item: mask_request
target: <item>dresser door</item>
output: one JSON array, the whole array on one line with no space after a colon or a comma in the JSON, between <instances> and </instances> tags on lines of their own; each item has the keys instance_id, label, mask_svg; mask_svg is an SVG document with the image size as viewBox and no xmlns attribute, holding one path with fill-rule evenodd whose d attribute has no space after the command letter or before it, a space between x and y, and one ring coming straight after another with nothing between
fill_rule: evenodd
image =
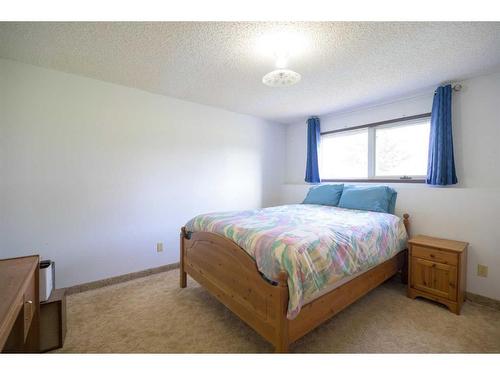
<instances>
[{"instance_id":1,"label":"dresser door","mask_svg":"<svg viewBox=\"0 0 500 375\"><path fill-rule=\"evenodd\" d=\"M449 300L456 301L457 289L456 283L457 279L457 271L455 266L448 265L414 257L412 257L412 273L411 286L416 289L438 296L445 298Z\"/></svg>"}]
</instances>

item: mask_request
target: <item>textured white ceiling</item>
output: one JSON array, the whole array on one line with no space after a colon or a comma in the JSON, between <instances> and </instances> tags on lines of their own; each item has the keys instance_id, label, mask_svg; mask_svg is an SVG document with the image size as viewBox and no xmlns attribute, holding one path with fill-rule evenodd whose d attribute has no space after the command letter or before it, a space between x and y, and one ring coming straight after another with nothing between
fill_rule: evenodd
<instances>
[{"instance_id":1,"label":"textured white ceiling","mask_svg":"<svg viewBox=\"0 0 500 375\"><path fill-rule=\"evenodd\" d=\"M308 116L343 110L385 99L391 99L428 89L444 81L457 80L500 69L500 23L414 23L332 22L324 23L212 22L110 23L5 23L0 23L0 57L99 79L195 102L216 106L281 122L291 122ZM262 76L274 69L274 61L257 52L255 41L264 35L283 30L299 32L309 45L303 53L290 61L289 67L302 75L302 82L287 88L269 88L261 83Z\"/></svg>"}]
</instances>

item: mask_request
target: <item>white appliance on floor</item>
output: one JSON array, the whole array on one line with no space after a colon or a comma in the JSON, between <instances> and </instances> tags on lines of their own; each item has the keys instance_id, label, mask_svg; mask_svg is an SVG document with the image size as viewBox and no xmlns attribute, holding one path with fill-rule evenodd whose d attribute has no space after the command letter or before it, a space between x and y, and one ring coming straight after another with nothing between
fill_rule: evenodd
<instances>
[{"instance_id":1,"label":"white appliance on floor","mask_svg":"<svg viewBox=\"0 0 500 375\"><path fill-rule=\"evenodd\" d=\"M45 301L49 299L52 292L55 287L55 264L50 260L44 260L40 262L39 278L40 278L39 286L40 302Z\"/></svg>"}]
</instances>

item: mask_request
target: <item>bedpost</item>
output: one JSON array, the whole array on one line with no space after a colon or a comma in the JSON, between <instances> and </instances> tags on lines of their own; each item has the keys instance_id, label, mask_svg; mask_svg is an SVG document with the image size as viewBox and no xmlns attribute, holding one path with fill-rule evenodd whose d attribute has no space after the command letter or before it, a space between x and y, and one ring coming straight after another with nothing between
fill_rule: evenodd
<instances>
[{"instance_id":1,"label":"bedpost","mask_svg":"<svg viewBox=\"0 0 500 375\"><path fill-rule=\"evenodd\" d=\"M410 223L409 219L410 215L406 213L404 213L403 216L403 221L409 238L410 234Z\"/></svg>"},{"instance_id":2,"label":"bedpost","mask_svg":"<svg viewBox=\"0 0 500 375\"><path fill-rule=\"evenodd\" d=\"M180 288L186 288L187 284L187 275L184 269L184 252L185 250L184 241L187 236L186 230L185 227L181 227L180 238L180 271L179 269L180 275Z\"/></svg>"},{"instance_id":3,"label":"bedpost","mask_svg":"<svg viewBox=\"0 0 500 375\"><path fill-rule=\"evenodd\" d=\"M287 318L288 302L289 298L287 280L288 282L288 276L285 271L281 271L279 275L279 280L278 284L279 290L279 299L278 330L278 334L277 341L275 345L275 349L276 353L287 353L289 350L289 322Z\"/></svg>"},{"instance_id":4,"label":"bedpost","mask_svg":"<svg viewBox=\"0 0 500 375\"><path fill-rule=\"evenodd\" d=\"M401 281L404 285L408 283L408 249L404 249L405 255L403 259L403 263L401 271ZM410 227L409 214L405 213L404 215L403 213L403 220L408 237L409 239L410 235Z\"/></svg>"}]
</instances>

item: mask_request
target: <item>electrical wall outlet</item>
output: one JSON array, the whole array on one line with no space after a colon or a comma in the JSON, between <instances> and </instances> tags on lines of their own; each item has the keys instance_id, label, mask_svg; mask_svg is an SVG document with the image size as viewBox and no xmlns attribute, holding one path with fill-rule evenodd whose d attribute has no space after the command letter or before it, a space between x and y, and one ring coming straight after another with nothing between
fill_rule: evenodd
<instances>
[{"instance_id":1,"label":"electrical wall outlet","mask_svg":"<svg viewBox=\"0 0 500 375\"><path fill-rule=\"evenodd\" d=\"M478 264L477 267L477 275L481 277L487 277L488 271L488 267L485 265Z\"/></svg>"},{"instance_id":2,"label":"electrical wall outlet","mask_svg":"<svg viewBox=\"0 0 500 375\"><path fill-rule=\"evenodd\" d=\"M158 242L156 245L156 250L158 253L163 252L163 244L162 242Z\"/></svg>"}]
</instances>

